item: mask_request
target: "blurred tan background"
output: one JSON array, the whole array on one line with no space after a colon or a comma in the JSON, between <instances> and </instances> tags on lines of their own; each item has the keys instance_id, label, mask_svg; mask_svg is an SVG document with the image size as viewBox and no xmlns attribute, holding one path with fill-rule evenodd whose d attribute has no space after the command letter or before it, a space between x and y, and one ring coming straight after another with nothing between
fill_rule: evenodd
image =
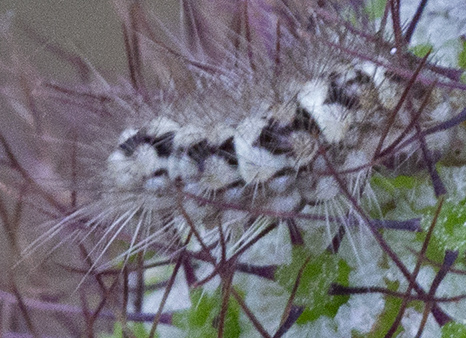
<instances>
[{"instance_id":1,"label":"blurred tan background","mask_svg":"<svg viewBox=\"0 0 466 338\"><path fill-rule=\"evenodd\" d=\"M30 27L49 42L63 47L67 50L86 58L93 66L110 73L116 70L126 70L126 61L120 23L112 0L106 0L1 0L0 5L0 17L4 17L13 12L13 31L15 38L30 58L32 63L40 69L45 70L55 79L66 79L66 64L51 61L50 54L43 52L44 46L39 44L26 35L20 27L25 25ZM175 29L179 26L179 2L175 0L154 0L150 1L144 1L144 5L170 30Z\"/></svg>"}]
</instances>

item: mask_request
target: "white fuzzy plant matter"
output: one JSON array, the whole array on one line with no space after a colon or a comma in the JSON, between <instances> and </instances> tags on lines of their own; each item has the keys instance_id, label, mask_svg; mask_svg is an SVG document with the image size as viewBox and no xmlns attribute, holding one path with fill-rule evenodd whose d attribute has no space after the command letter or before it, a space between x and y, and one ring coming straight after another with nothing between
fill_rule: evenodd
<instances>
[{"instance_id":1,"label":"white fuzzy plant matter","mask_svg":"<svg viewBox=\"0 0 466 338\"><path fill-rule=\"evenodd\" d=\"M459 115L466 101L460 85L438 73L435 68L405 51L393 53L393 43L367 38L342 26L337 14L349 11L346 3L324 4L317 1L257 1L222 5L235 9L233 16L219 4L204 2L200 5L182 2L190 36L175 49L158 41L147 27L148 22L136 2L128 12L124 5L117 6L124 22L131 75L131 85L112 87L96 74L93 87L72 89L49 84L35 90L35 94L57 110L70 106L91 118L77 148L86 155L78 166L85 168L71 188L86 196L81 204L60 221L51 226L24 251L26 255L66 230L72 229L71 237L89 238L97 234L96 244L88 254L93 259L92 268L107 268L106 253L121 239L129 246L112 262L128 261L134 253L151 252L174 259L188 250L203 263L193 277L209 291L209 285L229 285L226 266L238 264L251 265L286 265L291 263L293 248L302 245L314 255L322 254L343 227L347 235L338 254L352 269L348 282L386 287L387 273L408 262L397 261L381 273L380 267L385 251L361 205L373 205L372 211L382 218L381 202L374 199L369 182L374 172L414 174L439 160L457 163L464 161L464 129L442 128L434 133L425 132ZM354 330L365 335L375 328L385 303L384 297L377 295L352 296L333 318L322 317L303 326L294 326L288 334L326 337L348 337ZM291 295L281 286L269 281L255 284L253 276L239 283L246 291L246 300L269 333L279 330L282 311ZM273 288L280 308L278 315L266 304L269 299L254 298L254 287L264 293ZM182 302L173 294L188 287L178 274L170 302ZM156 295L157 302L146 302L145 310L155 312L162 296ZM262 329L250 326L243 334L251 338ZM407 277L399 273L393 280L399 282ZM144 73L141 62L154 71ZM200 23L199 18L209 16L211 21ZM223 19L212 17L218 10ZM359 321L352 314L357 309ZM83 137L94 138L91 143ZM408 326L409 318L401 324Z\"/></svg>"}]
</instances>

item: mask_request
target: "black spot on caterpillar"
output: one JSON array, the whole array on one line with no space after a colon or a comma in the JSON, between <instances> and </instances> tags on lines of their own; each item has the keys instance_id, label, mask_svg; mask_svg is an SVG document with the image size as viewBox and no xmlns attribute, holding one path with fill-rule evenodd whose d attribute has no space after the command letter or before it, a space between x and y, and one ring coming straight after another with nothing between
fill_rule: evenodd
<instances>
[{"instance_id":1,"label":"black spot on caterpillar","mask_svg":"<svg viewBox=\"0 0 466 338\"><path fill-rule=\"evenodd\" d=\"M136 148L140 145L144 144L148 144L152 146L157 152L158 156L166 158L170 156L172 151L173 145L173 141L174 133L170 132L155 138L150 136L144 135L143 132L138 132L137 134L131 137L124 142L119 145L119 146L124 152L127 157L131 156Z\"/></svg>"}]
</instances>

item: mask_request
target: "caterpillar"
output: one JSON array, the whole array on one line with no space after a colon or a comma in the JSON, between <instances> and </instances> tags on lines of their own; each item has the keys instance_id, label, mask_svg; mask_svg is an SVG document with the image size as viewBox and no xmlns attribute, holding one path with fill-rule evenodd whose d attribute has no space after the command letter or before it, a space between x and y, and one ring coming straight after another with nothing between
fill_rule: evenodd
<instances>
[{"instance_id":1,"label":"caterpillar","mask_svg":"<svg viewBox=\"0 0 466 338\"><path fill-rule=\"evenodd\" d=\"M164 116L154 119L140 129L128 128L119 135L118 146L109 156L103 180L108 187L103 190L123 197L126 193L132 201L134 190L154 196L154 205L149 208L176 209L176 201L169 192L178 189L194 198L199 197L204 204L215 199L217 208L223 204L232 204L241 209L257 205L276 214L299 212L307 205L314 205L335 199L340 192L338 184L328 171L318 149L324 149L330 163L336 170L343 171L359 167L370 167L383 131L388 124L390 113L401 90L393 79L379 74L385 72L365 63L339 65L326 76L297 85L293 79L288 102L264 104L260 111L232 125L219 124L203 127L189 123L183 126ZM448 101L443 101L439 93L435 93L438 97L428 106L419 122L425 128L440 122L436 117L441 109L447 109L453 116L458 113ZM385 141L388 145L405 132L406 139L412 136L413 131L406 132L407 127L412 121L408 111L400 111ZM445 157L454 136L448 129L443 134L440 143L438 134L429 145L440 156ZM362 191L369 175L367 169L345 176L350 191ZM420 151L415 143L398 152L397 156L408 158ZM419 95L415 103L419 108L424 88L417 88ZM202 216L215 220L220 216L210 214L211 210ZM199 204L192 200L191 208L202 209Z\"/></svg>"},{"instance_id":2,"label":"caterpillar","mask_svg":"<svg viewBox=\"0 0 466 338\"><path fill-rule=\"evenodd\" d=\"M141 269L143 254L149 252L184 263L187 284L202 286L218 275L224 288L228 290L228 266L240 266L244 270L265 266L291 264L292 254L270 255L258 263L256 255L273 240L284 246L274 252L304 246L309 252L321 254L327 247L336 253L344 231L349 239L342 246L354 246L352 256L363 257L354 243L373 243L371 226L376 225L388 230L401 224L366 219L364 205L374 203L379 210L370 182L374 175L414 174L428 169L434 178L436 162L464 164L464 126L458 126L464 118L464 88L440 67L397 46L395 50L392 43L352 31L339 21L350 8L340 3L248 1L232 5L235 15L220 22L227 27L209 36L195 17L207 9L215 13L217 5L203 2L200 9L189 2L183 2L185 13L191 15L189 39L177 49L157 40L150 29L140 4L134 3L127 8L120 3L130 70L130 81L120 86L110 85L95 73L97 85L72 87L43 82L32 94L60 112L69 107L87 118L77 127L79 141L71 143L81 155L70 190L82 197L60 220L46 223L46 230L25 248L26 257L52 239L58 237L59 246L72 239L92 243L83 256L91 261L84 275L99 274L122 262L128 265L137 255ZM107 256L121 240L126 246L108 263ZM285 330L275 314L272 328ZM143 66L150 66L151 72L143 71ZM383 218L382 212L370 210ZM384 283L381 276L375 283Z\"/></svg>"}]
</instances>

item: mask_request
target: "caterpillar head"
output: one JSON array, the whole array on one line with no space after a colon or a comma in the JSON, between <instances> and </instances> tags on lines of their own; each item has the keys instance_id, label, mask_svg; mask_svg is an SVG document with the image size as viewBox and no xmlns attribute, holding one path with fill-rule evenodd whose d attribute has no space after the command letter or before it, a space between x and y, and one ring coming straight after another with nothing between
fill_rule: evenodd
<instances>
[{"instance_id":1,"label":"caterpillar head","mask_svg":"<svg viewBox=\"0 0 466 338\"><path fill-rule=\"evenodd\" d=\"M152 120L144 129L136 130L131 128L123 131L120 137L118 148L107 158L107 170L105 180L110 185L114 185L114 188L122 190L142 188L147 190L162 191L168 187L169 183L169 158L173 151L173 140L178 130L180 129L178 124L164 117Z\"/></svg>"}]
</instances>

